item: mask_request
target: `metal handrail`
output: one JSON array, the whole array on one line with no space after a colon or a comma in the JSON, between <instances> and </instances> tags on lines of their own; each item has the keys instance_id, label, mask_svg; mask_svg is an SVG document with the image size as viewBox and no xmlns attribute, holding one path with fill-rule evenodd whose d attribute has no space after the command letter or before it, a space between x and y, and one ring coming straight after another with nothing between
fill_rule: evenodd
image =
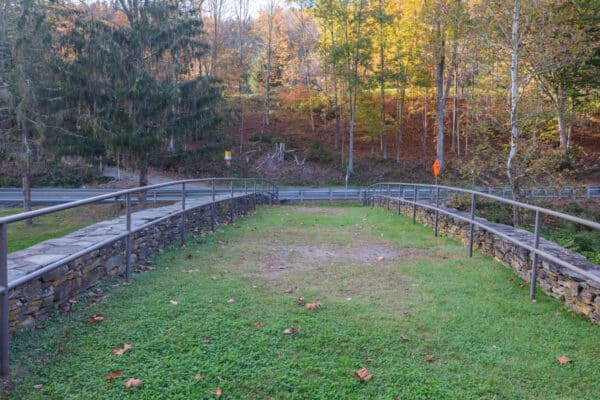
<instances>
[{"instance_id":1,"label":"metal handrail","mask_svg":"<svg viewBox=\"0 0 600 400\"><path fill-rule=\"evenodd\" d=\"M517 245L533 253L530 293L531 299L535 298L537 275L538 256L559 265L595 282L600 283L600 275L593 274L553 255L539 248L541 225L541 214L549 215L595 229L600 231L600 223L541 207L532 205L469 189L438 185L411 183L381 182L370 186L366 192L363 201L365 205L371 204L371 200L377 197L387 198L389 207L389 199L398 199L398 214L400 210L400 202L413 205L413 223L416 223L416 211L417 205L421 207L435 211L434 224L435 237L438 232L438 213L442 213L469 223L469 257L472 257L474 226L477 226ZM535 212L535 225L533 237L533 245L522 242L491 227L480 220L478 221L475 216L477 197L482 197L502 203L533 211ZM440 190L471 195L471 202L470 217L465 217L439 206ZM430 193L435 192L435 205L418 201L419 188L431 189ZM412 189L412 200L405 197L406 187L410 188L409 193ZM399 192L397 197L393 196L392 187L397 187Z\"/></svg>"},{"instance_id":2,"label":"metal handrail","mask_svg":"<svg viewBox=\"0 0 600 400\"><path fill-rule=\"evenodd\" d=\"M7 376L9 372L8 348L9 340L9 311L8 304L9 290L39 277L63 265L95 250L119 240L126 239L126 255L125 278L129 282L131 266L131 252L132 234L170 218L181 216L181 240L184 245L186 238L186 185L191 183L208 182L210 186L211 228L214 232L216 219L215 204L216 182L224 182L228 183L227 197L217 201L231 201L230 212L230 221L234 220L234 190L235 182L243 182L243 188L242 195L247 196L249 192L248 183L252 184L251 194L259 193L268 195L270 205L277 200L278 194L277 186L263 179L223 178L200 178L175 181L141 187L126 189L71 202L0 218L0 376ZM11 282L8 282L8 243L7 224L22 221L89 204L125 195L126 209L126 230L122 233L97 243L87 248L49 264ZM181 209L132 229L131 222L131 195L169 186L181 185ZM247 210L247 197L244 203ZM255 204L253 196L251 203Z\"/></svg>"}]
</instances>

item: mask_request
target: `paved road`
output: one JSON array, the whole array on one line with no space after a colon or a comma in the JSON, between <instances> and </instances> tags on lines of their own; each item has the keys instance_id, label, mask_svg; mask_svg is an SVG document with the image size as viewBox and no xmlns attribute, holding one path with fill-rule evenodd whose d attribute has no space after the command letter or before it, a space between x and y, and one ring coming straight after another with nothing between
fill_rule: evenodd
<instances>
[{"instance_id":1,"label":"paved road","mask_svg":"<svg viewBox=\"0 0 600 400\"><path fill-rule=\"evenodd\" d=\"M357 201L361 199L365 192L366 188L349 188L349 189L329 187L315 188L299 188L280 188L279 193L279 200L284 202L295 201L342 201L346 200ZM71 189L49 188L32 189L32 204L42 205L64 203L113 192L118 189ZM530 199L553 198L600 198L600 187L583 187L575 191L568 189L555 191L539 188L525 193L525 197ZM177 201L181 198L180 187L172 187L149 191L148 196L149 201ZM9 206L18 206L22 201L21 190L17 188L0 188L0 205ZM196 186L188 189L186 196L197 198L212 195L209 187ZM485 188L480 191L505 197L512 197L509 188ZM412 189L405 189L401 191L397 189L390 189L390 195L401 195L406 198L411 198L415 195ZM433 189L424 188L418 190L418 199L434 198ZM230 193L229 189L217 189L216 194L221 195ZM243 190L236 190L240 195ZM124 199L113 199L119 201Z\"/></svg>"}]
</instances>

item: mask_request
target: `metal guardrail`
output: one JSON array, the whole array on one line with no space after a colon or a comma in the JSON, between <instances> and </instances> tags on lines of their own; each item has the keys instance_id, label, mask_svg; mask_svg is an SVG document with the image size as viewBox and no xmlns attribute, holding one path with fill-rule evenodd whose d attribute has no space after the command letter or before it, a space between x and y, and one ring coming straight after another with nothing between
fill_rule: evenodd
<instances>
[{"instance_id":1,"label":"metal guardrail","mask_svg":"<svg viewBox=\"0 0 600 400\"><path fill-rule=\"evenodd\" d=\"M80 200L41 209L0 218L0 376L7 376L9 372L9 309L8 304L9 290L21 285L101 247L125 238L126 255L125 278L129 282L131 269L130 261L132 237L134 233L154 225L168 218L172 218L181 215L181 240L184 244L186 240L186 200L193 191L185 187L189 184L203 182L210 184L210 188L202 192L211 198L211 228L214 232L216 219L215 206L216 196L228 194L232 205L237 182L237 193L246 195L260 193L269 196L269 205L278 200L278 188L270 182L256 179L220 178L209 178L207 179L192 179L169 182L148 186L116 191ZM81 206L100 202L119 197L125 199L126 209L126 230L121 234L97 243L90 247L41 268L15 280L8 282L8 242L7 225L13 223ZM178 199L181 203L181 210L132 229L131 222L131 215L132 195L142 193L147 194L168 186L180 186ZM230 207L230 220L234 219L234 209ZM218 184L225 187L216 188Z\"/></svg>"},{"instance_id":2,"label":"metal guardrail","mask_svg":"<svg viewBox=\"0 0 600 400\"><path fill-rule=\"evenodd\" d=\"M600 276L592 274L539 248L540 234L542 226L542 215L547 215L578 224L600 231L600 223L584 219L552 210L519 202L490 194L473 190L439 185L389 182L382 182L371 186L365 193L363 200L364 205L373 205L375 197L398 200L398 209L400 202L413 205L412 215L413 223L416 223L416 206L435 211L434 224L434 235L438 235L439 212L469 223L469 258L473 253L473 239L474 227L477 226L533 253L530 293L531 298L535 299L538 258L542 258L568 269L582 276L600 284ZM506 204L535 212L535 224L532 244L524 243L497 230L476 219L477 199L479 197ZM450 212L444 208L440 207L440 200L448 198L456 194L465 194L470 195L471 201L470 214L468 218L458 214ZM422 200L431 200L426 203Z\"/></svg>"}]
</instances>

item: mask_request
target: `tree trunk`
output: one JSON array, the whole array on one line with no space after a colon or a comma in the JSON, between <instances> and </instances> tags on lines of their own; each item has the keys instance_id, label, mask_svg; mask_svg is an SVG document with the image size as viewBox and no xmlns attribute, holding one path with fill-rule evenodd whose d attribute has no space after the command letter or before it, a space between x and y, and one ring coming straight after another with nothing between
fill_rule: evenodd
<instances>
[{"instance_id":1,"label":"tree trunk","mask_svg":"<svg viewBox=\"0 0 600 400\"><path fill-rule=\"evenodd\" d=\"M557 92L556 101L557 114L558 120L558 130L560 141L560 146L565 152L568 148L567 119L567 103L568 99L563 88L559 88Z\"/></svg>"},{"instance_id":2,"label":"tree trunk","mask_svg":"<svg viewBox=\"0 0 600 400\"><path fill-rule=\"evenodd\" d=\"M142 158L140 166L139 183L139 187L148 186L148 154L146 153ZM146 203L146 191L139 191L138 197L139 205L141 209L145 209Z\"/></svg>"},{"instance_id":3,"label":"tree trunk","mask_svg":"<svg viewBox=\"0 0 600 400\"><path fill-rule=\"evenodd\" d=\"M398 86L397 112L397 127L396 150L396 163L400 165L400 157L403 132L403 116L405 96L405 89L403 86L401 90Z\"/></svg>"},{"instance_id":4,"label":"tree trunk","mask_svg":"<svg viewBox=\"0 0 600 400\"><path fill-rule=\"evenodd\" d=\"M514 159L517 153L518 147L519 132L518 123L518 92L519 88L518 75L519 51L520 40L519 37L519 26L520 0L514 0L514 7L512 24L511 47L511 65L510 69L511 89L511 96L510 119L511 131L510 150L507 162L507 173L513 194L513 199L518 201L519 197L519 178L514 163ZM515 226L519 224L520 220L518 213L518 208L514 207L513 218L513 222Z\"/></svg>"}]
</instances>

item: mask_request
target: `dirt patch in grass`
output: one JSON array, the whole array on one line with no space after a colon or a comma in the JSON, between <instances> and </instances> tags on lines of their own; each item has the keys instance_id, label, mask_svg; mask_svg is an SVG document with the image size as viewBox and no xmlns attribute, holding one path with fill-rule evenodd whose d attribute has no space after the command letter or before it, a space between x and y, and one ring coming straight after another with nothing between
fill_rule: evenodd
<instances>
[{"instance_id":1,"label":"dirt patch in grass","mask_svg":"<svg viewBox=\"0 0 600 400\"><path fill-rule=\"evenodd\" d=\"M269 277L275 278L283 274L329 267L333 265L350 264L361 264L367 266L388 265L402 260L426 257L432 257L429 253L423 250L411 248L397 248L385 243L350 244L343 246L336 244L321 245L317 244L286 244L278 243L269 246L269 254L259 260L262 272Z\"/></svg>"},{"instance_id":2,"label":"dirt patch in grass","mask_svg":"<svg viewBox=\"0 0 600 400\"><path fill-rule=\"evenodd\" d=\"M338 207L316 206L297 206L293 208L294 212L322 215L347 215L348 213L347 208Z\"/></svg>"}]
</instances>

